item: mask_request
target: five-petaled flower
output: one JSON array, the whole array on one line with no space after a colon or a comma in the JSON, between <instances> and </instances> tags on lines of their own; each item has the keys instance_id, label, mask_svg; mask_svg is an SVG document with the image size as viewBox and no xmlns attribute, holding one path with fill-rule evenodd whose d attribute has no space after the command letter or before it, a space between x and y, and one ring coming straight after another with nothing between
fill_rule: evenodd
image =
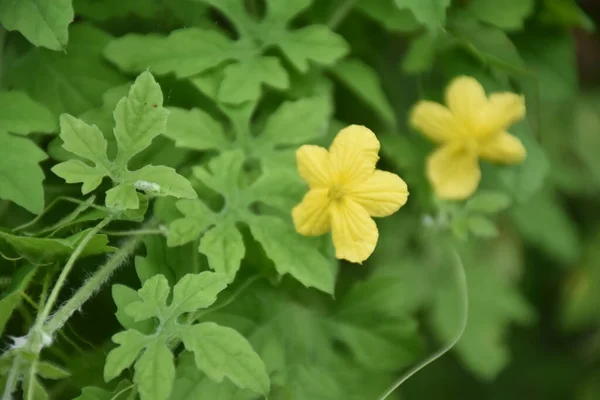
<instances>
[{"instance_id":1,"label":"five-petaled flower","mask_svg":"<svg viewBox=\"0 0 600 400\"><path fill-rule=\"evenodd\" d=\"M526 156L526 151L520 140L506 132L506 128L525 117L525 102L523 96L507 92L491 94L488 98L482 85L476 80L470 77L461 76L454 79L446 89L446 106L430 101L419 101L412 111L410 119L413 126L435 142L441 144L440 148L430 155L427 160L426 174L438 198L449 200L459 200L467 198L475 192L481 177L481 173L478 162L479 158L496 163L515 164L522 162Z\"/></svg>"},{"instance_id":2,"label":"five-petaled flower","mask_svg":"<svg viewBox=\"0 0 600 400\"><path fill-rule=\"evenodd\" d=\"M297 150L297 163L300 176L307 182L310 188L300 204L294 208L292 214L296 230L305 236L319 236L331 231L337 258L357 263L361 263L371 255L375 248L378 238L377 226L371 217L383 217L393 214L406 203L408 195L407 185L400 177L392 173L376 169L380 144L373 132L364 126L352 125L341 130L328 150L322 147L313 145L304 145Z\"/></svg>"}]
</instances>

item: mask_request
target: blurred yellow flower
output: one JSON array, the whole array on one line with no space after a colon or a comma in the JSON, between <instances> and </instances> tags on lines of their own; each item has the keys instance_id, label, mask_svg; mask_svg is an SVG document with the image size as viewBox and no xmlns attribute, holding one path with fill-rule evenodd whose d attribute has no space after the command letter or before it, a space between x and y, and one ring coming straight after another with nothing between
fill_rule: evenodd
<instances>
[{"instance_id":1,"label":"blurred yellow flower","mask_svg":"<svg viewBox=\"0 0 600 400\"><path fill-rule=\"evenodd\" d=\"M467 198L475 192L481 177L481 173L478 162L479 158L496 163L515 164L522 162L526 156L526 151L520 140L506 132L509 126L525 117L525 101L523 96L507 92L491 94L488 98L484 89L478 81L470 77L462 76L454 79L446 89L446 106L430 101L420 101L413 109L410 118L411 124L434 142L439 143L440 147L428 157L426 169L427 176L439 198L449 200L459 200Z\"/></svg>"},{"instance_id":2,"label":"blurred yellow flower","mask_svg":"<svg viewBox=\"0 0 600 400\"><path fill-rule=\"evenodd\" d=\"M400 177L392 173L376 169L380 144L373 132L364 126L352 125L341 130L328 150L322 147L313 145L304 145L297 150L297 163L300 176L306 181L310 189L300 204L294 208L292 214L296 230L301 234L308 236L319 236L331 231L337 258L360 264L371 255L375 248L378 238L377 226L371 217L382 217L391 215L406 203L408 195L407 185Z\"/></svg>"}]
</instances>

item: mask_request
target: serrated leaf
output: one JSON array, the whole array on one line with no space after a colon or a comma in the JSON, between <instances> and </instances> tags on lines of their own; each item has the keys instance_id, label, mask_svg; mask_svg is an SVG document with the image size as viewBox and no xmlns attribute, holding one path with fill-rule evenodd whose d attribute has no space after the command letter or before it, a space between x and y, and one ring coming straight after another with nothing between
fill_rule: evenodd
<instances>
[{"instance_id":1,"label":"serrated leaf","mask_svg":"<svg viewBox=\"0 0 600 400\"><path fill-rule=\"evenodd\" d=\"M209 209L202 201L180 200L176 204L178 210L187 217L173 221L169 227L168 237L167 242L169 246L180 246L195 239L199 236L213 223L216 218L216 214Z\"/></svg>"},{"instance_id":2,"label":"serrated leaf","mask_svg":"<svg viewBox=\"0 0 600 400\"><path fill-rule=\"evenodd\" d=\"M286 89L289 85L289 77L278 58L274 57L261 56L259 57L253 57L247 60L229 65L225 68L223 80L219 89L218 98L221 102L237 104L252 100L257 100L260 96L263 84L279 89Z\"/></svg>"},{"instance_id":3,"label":"serrated leaf","mask_svg":"<svg viewBox=\"0 0 600 400\"><path fill-rule=\"evenodd\" d=\"M197 195L190 182L185 178L177 173L174 168L163 166L157 166L149 165L135 171L128 171L122 178L124 182L132 184L137 189L155 196L173 196L179 198L196 199Z\"/></svg>"},{"instance_id":4,"label":"serrated leaf","mask_svg":"<svg viewBox=\"0 0 600 400\"><path fill-rule=\"evenodd\" d=\"M112 286L112 298L117 308L115 315L120 324L127 329L133 329L145 333L150 333L153 326L153 322L149 320L137 321L126 312L126 307L133 302L140 301L140 298L135 290L120 284L116 284Z\"/></svg>"},{"instance_id":5,"label":"serrated leaf","mask_svg":"<svg viewBox=\"0 0 600 400\"><path fill-rule=\"evenodd\" d=\"M395 125L395 114L384 92L378 75L375 70L365 63L357 59L348 59L338 63L332 67L332 71L336 77L381 116L388 124Z\"/></svg>"},{"instance_id":6,"label":"serrated leaf","mask_svg":"<svg viewBox=\"0 0 600 400\"><path fill-rule=\"evenodd\" d=\"M161 88L149 72L145 71L138 76L131 88L127 97L120 100L114 114L116 123L114 133L118 147L116 162L118 166L124 166L136 154L148 147L154 138L165 131L168 114L167 110L162 107L163 99Z\"/></svg>"},{"instance_id":7,"label":"serrated leaf","mask_svg":"<svg viewBox=\"0 0 600 400\"><path fill-rule=\"evenodd\" d=\"M262 145L267 144L273 147L284 145L294 145L306 143L311 140L316 140L324 136L327 130L328 124L329 110L324 105L322 99L318 98L307 98L294 101L289 101L284 103L272 113L266 122L265 126L257 140ZM297 122L302 120L302 125Z\"/></svg>"},{"instance_id":8,"label":"serrated leaf","mask_svg":"<svg viewBox=\"0 0 600 400\"><path fill-rule=\"evenodd\" d=\"M18 134L25 135L32 133L51 133L56 131L57 125L55 118L47 108L31 99L25 92L19 91L12 91L8 92L0 92L0 130Z\"/></svg>"},{"instance_id":9,"label":"serrated leaf","mask_svg":"<svg viewBox=\"0 0 600 400\"><path fill-rule=\"evenodd\" d=\"M156 316L163 315L167 307L166 303L170 292L170 288L167 279L162 275L155 275L155 276L145 281L142 287L138 292L139 301L130 303L125 309L125 312L136 321L141 321Z\"/></svg>"},{"instance_id":10,"label":"serrated leaf","mask_svg":"<svg viewBox=\"0 0 600 400\"><path fill-rule=\"evenodd\" d=\"M175 73L180 79L201 73L222 63L237 55L232 46L233 42L221 33L197 28L185 28L173 31L168 37L153 34L147 35L129 34L113 41L106 47L105 52L106 57L121 69L128 72L140 72L149 68L153 73L160 74Z\"/></svg>"},{"instance_id":11,"label":"serrated leaf","mask_svg":"<svg viewBox=\"0 0 600 400\"><path fill-rule=\"evenodd\" d=\"M490 214L494 214L502 211L508 208L511 203L511 198L507 194L500 192L484 191L480 191L466 202L465 207L469 212Z\"/></svg>"},{"instance_id":12,"label":"serrated leaf","mask_svg":"<svg viewBox=\"0 0 600 400\"><path fill-rule=\"evenodd\" d=\"M187 350L194 353L196 365L213 380L220 382L226 377L239 387L246 388L265 395L269 392L269 380L264 363L245 338L233 329L221 326L211 322L207 322L187 328L182 335L182 339Z\"/></svg>"},{"instance_id":13,"label":"serrated leaf","mask_svg":"<svg viewBox=\"0 0 600 400\"><path fill-rule=\"evenodd\" d=\"M317 25L312 25L296 30L287 32L277 37L276 42L293 65L301 72L307 72L311 61L324 65L331 65L348 53L349 47L344 38L335 33L325 26Z\"/></svg>"},{"instance_id":14,"label":"serrated leaf","mask_svg":"<svg viewBox=\"0 0 600 400\"><path fill-rule=\"evenodd\" d=\"M73 21L74 13L71 0L53 0L51 3L47 2L39 2L36 0L21 0L17 1L7 0L0 0L0 23L8 30L18 30L32 43L37 46L43 46L52 50L62 50L66 47L68 40L68 26Z\"/></svg>"},{"instance_id":15,"label":"serrated leaf","mask_svg":"<svg viewBox=\"0 0 600 400\"><path fill-rule=\"evenodd\" d=\"M47 158L46 154L37 146L27 138L17 137L0 130L0 198L10 200L34 214L38 214L42 212L44 207L44 193L42 183L44 179L44 173L39 163Z\"/></svg>"},{"instance_id":16,"label":"serrated leaf","mask_svg":"<svg viewBox=\"0 0 600 400\"><path fill-rule=\"evenodd\" d=\"M107 382L120 375L122 371L132 365L137 358L140 352L144 349L148 342L148 338L136 330L128 330L115 334L112 338L113 342L117 343L119 346L109 352L104 367L104 380Z\"/></svg>"},{"instance_id":17,"label":"serrated leaf","mask_svg":"<svg viewBox=\"0 0 600 400\"><path fill-rule=\"evenodd\" d=\"M243 238L235 224L221 223L211 229L203 236L199 247L199 251L207 256L210 265L212 269L227 276L230 281L233 281L240 267L243 258L245 254L245 248Z\"/></svg>"},{"instance_id":18,"label":"serrated leaf","mask_svg":"<svg viewBox=\"0 0 600 400\"><path fill-rule=\"evenodd\" d=\"M125 81L124 77L108 65L102 55L102 51L111 38L106 32L87 23L77 23L69 28L70 40L65 52L55 52L40 48L23 53L10 46L5 49L3 75L3 84L16 90L25 90L33 100L46 106L57 117L63 113L78 115L87 110L101 105L102 94Z\"/></svg>"},{"instance_id":19,"label":"serrated leaf","mask_svg":"<svg viewBox=\"0 0 600 400\"><path fill-rule=\"evenodd\" d=\"M534 11L535 0L473 0L468 5L468 10L481 21L482 21L508 31L519 30L523 28L525 19ZM498 11L502 6L502 11L500 14Z\"/></svg>"},{"instance_id":20,"label":"serrated leaf","mask_svg":"<svg viewBox=\"0 0 600 400\"><path fill-rule=\"evenodd\" d=\"M135 372L133 380L140 394L141 400L165 400L169 398L175 379L175 367L172 353L163 340L155 340L148 346L135 365Z\"/></svg>"},{"instance_id":21,"label":"serrated leaf","mask_svg":"<svg viewBox=\"0 0 600 400\"><path fill-rule=\"evenodd\" d=\"M467 226L470 232L474 235L478 237L485 238L489 238L496 237L499 233L495 225L492 220L487 217L478 215L473 215L468 217L467 222Z\"/></svg>"},{"instance_id":22,"label":"serrated leaf","mask_svg":"<svg viewBox=\"0 0 600 400\"><path fill-rule=\"evenodd\" d=\"M83 162L78 160L68 160L52 167L51 171L58 176L64 179L66 183L72 184L73 183L82 183L81 193L85 195L96 189L101 183L103 179L106 175L102 168L96 167L91 167Z\"/></svg>"},{"instance_id":23,"label":"serrated leaf","mask_svg":"<svg viewBox=\"0 0 600 400\"><path fill-rule=\"evenodd\" d=\"M445 26L446 16L446 10L450 5L450 0L395 0L396 5L401 9L407 9L411 11L416 19L418 21L426 26L430 31L434 32L440 30Z\"/></svg>"},{"instance_id":24,"label":"serrated leaf","mask_svg":"<svg viewBox=\"0 0 600 400\"><path fill-rule=\"evenodd\" d=\"M173 299L168 311L173 315L179 315L183 313L195 311L201 308L206 308L215 302L218 294L227 287L228 281L225 275L206 271L199 274L188 274L181 278L175 286L173 290Z\"/></svg>"},{"instance_id":25,"label":"serrated leaf","mask_svg":"<svg viewBox=\"0 0 600 400\"><path fill-rule=\"evenodd\" d=\"M267 255L274 263L275 267L280 274L289 274L308 287L314 287L327 293L333 294L338 264L324 257L315 246L314 240L298 235L291 226L276 218L267 216L258 216L249 221L251 233L264 249Z\"/></svg>"},{"instance_id":26,"label":"serrated leaf","mask_svg":"<svg viewBox=\"0 0 600 400\"><path fill-rule=\"evenodd\" d=\"M207 113L202 110L196 108L189 110L173 107L169 107L169 116L166 129L163 135L175 141L175 145L179 147L188 148L199 150L209 150L211 149L224 150L232 146L225 134L222 125Z\"/></svg>"}]
</instances>

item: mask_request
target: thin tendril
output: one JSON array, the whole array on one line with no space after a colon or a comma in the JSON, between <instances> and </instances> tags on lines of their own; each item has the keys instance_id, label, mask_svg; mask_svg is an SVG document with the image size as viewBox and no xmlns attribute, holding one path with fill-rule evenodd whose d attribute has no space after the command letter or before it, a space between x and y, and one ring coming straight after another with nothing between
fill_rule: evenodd
<instances>
[{"instance_id":1,"label":"thin tendril","mask_svg":"<svg viewBox=\"0 0 600 400\"><path fill-rule=\"evenodd\" d=\"M468 301L468 294L467 281L463 263L461 258L455 247L451 245L451 250L454 261L454 270L459 288L459 291L462 296L461 301L461 307L462 313L459 328L452 340L444 347L421 362L408 371L397 380L385 393L379 400L384 400L409 379L418 372L423 369L431 363L444 355L456 345L464 333L467 323L469 310Z\"/></svg>"}]
</instances>

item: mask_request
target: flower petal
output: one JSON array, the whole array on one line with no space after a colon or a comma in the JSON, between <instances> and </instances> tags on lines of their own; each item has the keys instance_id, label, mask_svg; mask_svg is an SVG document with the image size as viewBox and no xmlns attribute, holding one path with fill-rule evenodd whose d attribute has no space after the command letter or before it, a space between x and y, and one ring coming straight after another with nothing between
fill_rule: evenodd
<instances>
[{"instance_id":1,"label":"flower petal","mask_svg":"<svg viewBox=\"0 0 600 400\"><path fill-rule=\"evenodd\" d=\"M427 176L433 187L438 198L449 200L459 200L467 198L474 193L479 183L481 176L477 155L473 152L461 146L453 145L446 145L435 151L427 160Z\"/></svg>"},{"instance_id":2,"label":"flower petal","mask_svg":"<svg viewBox=\"0 0 600 400\"><path fill-rule=\"evenodd\" d=\"M506 129L511 125L519 121L524 118L526 111L525 100L523 96L512 93L507 92L503 93L496 93L491 95L487 104L485 113L485 117L482 122L481 131L485 134L495 134Z\"/></svg>"},{"instance_id":3,"label":"flower petal","mask_svg":"<svg viewBox=\"0 0 600 400\"><path fill-rule=\"evenodd\" d=\"M374 133L366 127L357 125L350 125L340 131L334 140L330 148L330 156L336 179L338 185L346 185L356 182L361 182L367 179L373 172L379 158L378 153L380 148L380 144Z\"/></svg>"},{"instance_id":4,"label":"flower petal","mask_svg":"<svg viewBox=\"0 0 600 400\"><path fill-rule=\"evenodd\" d=\"M350 198L346 197L340 201L332 203L331 210L331 217L333 241L336 251L336 258L341 259L345 259L351 262L361 263L369 257L375 249L378 238L378 232L376 224L363 207Z\"/></svg>"},{"instance_id":5,"label":"flower petal","mask_svg":"<svg viewBox=\"0 0 600 400\"><path fill-rule=\"evenodd\" d=\"M480 157L488 161L506 164L517 164L523 161L526 156L526 149L520 140L507 132L501 132L491 138L482 145L479 151Z\"/></svg>"},{"instance_id":6,"label":"flower petal","mask_svg":"<svg viewBox=\"0 0 600 400\"><path fill-rule=\"evenodd\" d=\"M301 234L307 236L319 236L328 232L331 228L329 208L331 202L329 198L327 189L311 189L304 197L301 203L292 210L292 216L296 230Z\"/></svg>"},{"instance_id":7,"label":"flower petal","mask_svg":"<svg viewBox=\"0 0 600 400\"><path fill-rule=\"evenodd\" d=\"M323 188L329 186L331 178L331 167L329 154L326 148L314 145L302 145L296 152L297 165L300 176L304 179L311 188Z\"/></svg>"},{"instance_id":8,"label":"flower petal","mask_svg":"<svg viewBox=\"0 0 600 400\"><path fill-rule=\"evenodd\" d=\"M441 143L459 135L459 129L456 119L449 109L441 104L429 101L419 101L411 111L410 120L411 125L433 141L437 143Z\"/></svg>"},{"instance_id":9,"label":"flower petal","mask_svg":"<svg viewBox=\"0 0 600 400\"><path fill-rule=\"evenodd\" d=\"M463 76L456 78L451 82L446 91L446 101L449 108L454 115L465 128L471 130L476 129L480 120L480 116L484 111L487 104L487 99L485 91L482 85L474 78Z\"/></svg>"},{"instance_id":10,"label":"flower petal","mask_svg":"<svg viewBox=\"0 0 600 400\"><path fill-rule=\"evenodd\" d=\"M347 193L353 200L365 208L369 215L373 217L382 217L390 215L394 213L407 202L408 194L408 189L406 183L397 175L386 171L376 170L372 176L363 183L349 189Z\"/></svg>"}]
</instances>

